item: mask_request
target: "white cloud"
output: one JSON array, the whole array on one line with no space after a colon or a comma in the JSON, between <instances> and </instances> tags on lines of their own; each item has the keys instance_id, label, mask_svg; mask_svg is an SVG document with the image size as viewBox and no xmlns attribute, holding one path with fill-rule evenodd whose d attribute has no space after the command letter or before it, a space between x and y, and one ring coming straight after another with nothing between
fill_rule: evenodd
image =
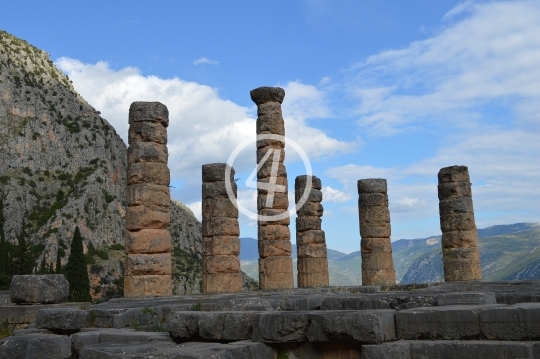
<instances>
[{"instance_id":1,"label":"white cloud","mask_svg":"<svg viewBox=\"0 0 540 359\"><path fill-rule=\"evenodd\" d=\"M220 63L218 61L209 59L205 57L202 57L193 61L193 65L196 66L203 64L205 64L216 65Z\"/></svg>"},{"instance_id":2,"label":"white cloud","mask_svg":"<svg viewBox=\"0 0 540 359\"><path fill-rule=\"evenodd\" d=\"M463 3L447 14L446 19L450 21L458 14L467 12L468 16L449 23L436 35L425 40L414 42L404 49L386 51L368 58L351 69L348 74L352 79L348 84L349 88L361 101L358 109L360 125L379 135L391 135L400 131L406 131L417 124L469 128L491 119L482 113L481 106L500 105L518 113L523 121L538 129L540 108L540 69L538 65L540 58L540 3L536 1L512 1L514 2Z\"/></svg>"},{"instance_id":3,"label":"white cloud","mask_svg":"<svg viewBox=\"0 0 540 359\"><path fill-rule=\"evenodd\" d=\"M69 75L72 80L76 90L108 120L127 143L128 111L130 104L135 101L158 101L163 103L169 108L170 122L168 129L169 166L173 180L182 182L184 187L177 191L190 197L182 200L189 202L197 201L200 185L200 169L202 164L218 162L226 162L233 149L244 140L251 138L255 139L255 120L251 115L252 109L240 106L228 100L221 98L216 90L208 86L182 80L178 78L164 79L153 76L143 76L137 68L129 67L118 70L111 69L107 63L101 61L95 64L84 64L77 60L63 57L56 61L57 66ZM323 131L307 125L301 117L311 98L316 104L322 101L316 90L306 85L291 85L286 102L297 112L286 118L287 135L300 143L312 160L323 155L329 155L354 148L351 144L327 136ZM237 172L244 171L250 172L254 164L255 145L252 149L248 148L241 152L234 165ZM295 159L291 150L287 160ZM316 146L309 143L311 138L317 141ZM320 108L316 106L318 113L324 113ZM301 104L295 105L296 100Z\"/></svg>"},{"instance_id":4,"label":"white cloud","mask_svg":"<svg viewBox=\"0 0 540 359\"><path fill-rule=\"evenodd\" d=\"M326 186L322 188L323 198L323 202L331 202L336 203L345 202L351 199L352 195L333 188L329 186Z\"/></svg>"},{"instance_id":5,"label":"white cloud","mask_svg":"<svg viewBox=\"0 0 540 359\"><path fill-rule=\"evenodd\" d=\"M199 221L202 221L202 201L194 201L196 202L187 203L186 206L191 209L195 216Z\"/></svg>"}]
</instances>

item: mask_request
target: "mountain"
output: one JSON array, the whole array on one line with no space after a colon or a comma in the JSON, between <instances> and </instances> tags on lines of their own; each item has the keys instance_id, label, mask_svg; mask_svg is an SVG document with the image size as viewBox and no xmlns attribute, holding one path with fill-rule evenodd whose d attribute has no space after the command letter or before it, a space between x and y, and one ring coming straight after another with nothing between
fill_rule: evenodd
<instances>
[{"instance_id":1,"label":"mountain","mask_svg":"<svg viewBox=\"0 0 540 359\"><path fill-rule=\"evenodd\" d=\"M533 223L517 223L509 225L498 225L478 230L482 269L484 279L490 281L501 280L540 279L540 225ZM398 282L405 284L439 282L443 280L443 271L441 253L441 236L432 236L427 238L411 239L401 239L392 243L394 264ZM330 285L361 285L361 260L360 251L347 254L328 249ZM256 263L258 256L256 239L245 237L242 241L242 253L244 253L244 242L249 250L245 252L242 267L244 271L255 278L259 275ZM296 248L293 244L293 261L296 261Z\"/></svg>"},{"instance_id":2,"label":"mountain","mask_svg":"<svg viewBox=\"0 0 540 359\"><path fill-rule=\"evenodd\" d=\"M0 30L0 165L0 239L7 242L6 248L16 245L22 235L30 245L36 263L34 271L54 269L58 252L63 266L67 263L74 227L79 225L84 243L84 250L91 264L88 267L91 283L91 294L95 300L105 300L123 293L124 226L126 178L126 145L107 120L75 91L69 78L55 67L48 54L24 41ZM202 248L201 225L189 208L176 201L171 201L171 224L169 228L173 239L173 293L178 294L199 292L201 284L201 252Z\"/></svg>"}]
</instances>

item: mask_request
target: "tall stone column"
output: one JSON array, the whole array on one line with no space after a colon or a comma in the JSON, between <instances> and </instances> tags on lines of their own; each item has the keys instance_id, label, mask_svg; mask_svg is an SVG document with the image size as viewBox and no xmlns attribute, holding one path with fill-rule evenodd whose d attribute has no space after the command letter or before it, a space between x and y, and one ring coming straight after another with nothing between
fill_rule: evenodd
<instances>
[{"instance_id":1,"label":"tall stone column","mask_svg":"<svg viewBox=\"0 0 540 359\"><path fill-rule=\"evenodd\" d=\"M329 286L328 262L327 257L327 249L325 241L325 234L321 227L323 208L321 204L322 198L322 188L320 179L315 176L311 176L311 188L306 201L299 209L297 206L296 232L297 253L298 259L297 263L298 275L298 287L316 287ZM298 205L301 198L306 188L308 176L306 175L296 177L295 184L295 203Z\"/></svg>"},{"instance_id":2,"label":"tall stone column","mask_svg":"<svg viewBox=\"0 0 540 359\"><path fill-rule=\"evenodd\" d=\"M258 216L272 216L280 215L284 218L277 220L261 219L258 223L259 263L259 281L261 289L294 288L292 265L288 208L289 204L287 194L288 189L286 168L283 164L284 156L284 136L277 139L261 139L259 135L272 135L285 136L285 128L282 116L281 104L285 95L284 90L278 87L261 87L250 91L251 98L258 107L256 127L257 135L257 162L260 166L257 172L258 184L266 184L268 188L258 188Z\"/></svg>"},{"instance_id":3,"label":"tall stone column","mask_svg":"<svg viewBox=\"0 0 540 359\"><path fill-rule=\"evenodd\" d=\"M229 293L242 291L242 278L239 258L240 248L238 214L236 203L231 202L226 189L226 162L202 165L202 221L203 243L203 269L202 286L203 293ZM234 169L231 168L230 179L231 188L235 196L234 201L236 201L237 189L234 179Z\"/></svg>"},{"instance_id":4,"label":"tall stone column","mask_svg":"<svg viewBox=\"0 0 540 359\"><path fill-rule=\"evenodd\" d=\"M128 164L127 174L128 180L127 187L126 234L125 243L126 252L124 286L124 297L138 297L167 296L172 295L171 260L171 253L172 243L170 234L167 228L170 221L170 195L169 190L170 174L168 166L167 135L166 128L169 124L168 111L166 106L158 102L135 102L130 105L129 116L129 122L130 126L128 135L129 145L127 154Z\"/></svg>"},{"instance_id":5,"label":"tall stone column","mask_svg":"<svg viewBox=\"0 0 540 359\"><path fill-rule=\"evenodd\" d=\"M478 237L475 222L470 179L467 166L452 166L441 169L438 174L438 189L440 220L442 235L442 247L445 281L458 281L481 280L482 275L478 245Z\"/></svg>"},{"instance_id":6,"label":"tall stone column","mask_svg":"<svg viewBox=\"0 0 540 359\"><path fill-rule=\"evenodd\" d=\"M395 273L392 256L390 216L388 205L387 184L386 179L364 179L358 181L359 205L359 216L361 240L362 272L362 285L391 285L396 283Z\"/></svg>"}]
</instances>

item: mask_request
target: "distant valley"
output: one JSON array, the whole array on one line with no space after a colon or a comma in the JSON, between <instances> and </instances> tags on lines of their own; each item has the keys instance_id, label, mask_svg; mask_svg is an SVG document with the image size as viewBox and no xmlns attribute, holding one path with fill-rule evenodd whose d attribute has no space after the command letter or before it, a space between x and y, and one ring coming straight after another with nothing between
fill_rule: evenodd
<instances>
[{"instance_id":1,"label":"distant valley","mask_svg":"<svg viewBox=\"0 0 540 359\"><path fill-rule=\"evenodd\" d=\"M478 230L481 259L484 280L492 281L501 280L517 280L540 279L540 223L517 223L508 225L498 225ZM441 282L443 278L443 271L441 253L441 235L415 239L400 239L392 243L394 263L397 281L404 284ZM330 285L361 285L361 260L360 251L347 254L328 248L330 279ZM240 258L243 271L254 279L258 279L258 267L257 263L258 255L257 240L252 238L242 238ZM296 268L296 246L293 244L293 267Z\"/></svg>"}]
</instances>

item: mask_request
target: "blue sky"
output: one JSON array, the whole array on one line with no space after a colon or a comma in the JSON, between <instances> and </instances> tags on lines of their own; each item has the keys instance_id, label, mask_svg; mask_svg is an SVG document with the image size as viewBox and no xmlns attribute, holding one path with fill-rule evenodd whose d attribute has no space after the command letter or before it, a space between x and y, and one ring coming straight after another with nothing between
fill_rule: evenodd
<instances>
[{"instance_id":1,"label":"blue sky","mask_svg":"<svg viewBox=\"0 0 540 359\"><path fill-rule=\"evenodd\" d=\"M169 146L174 198L186 203L197 213L200 209L200 165L225 161L238 143L255 135L256 108L249 98L249 90L261 86L281 86L287 91L283 106L287 136L302 145L323 185L325 214L323 221L329 247L346 252L359 250L356 180L377 177L388 179L393 239L426 237L440 233L438 218L437 173L440 168L456 164L470 166L477 227L519 222L540 222L540 36L540 3L536 1L359 1L301 0L263 2L245 1L163 1L151 3L139 1L47 2L5 2L0 28L48 52L57 65L70 76L77 91L126 137L128 105L134 100L162 101L170 109ZM247 148L235 162L240 184L239 200L247 206L254 206L254 191L242 185L255 165L255 148ZM305 171L299 157L288 145L286 160L289 182ZM241 236L256 237L256 222L241 216Z\"/></svg>"}]
</instances>

